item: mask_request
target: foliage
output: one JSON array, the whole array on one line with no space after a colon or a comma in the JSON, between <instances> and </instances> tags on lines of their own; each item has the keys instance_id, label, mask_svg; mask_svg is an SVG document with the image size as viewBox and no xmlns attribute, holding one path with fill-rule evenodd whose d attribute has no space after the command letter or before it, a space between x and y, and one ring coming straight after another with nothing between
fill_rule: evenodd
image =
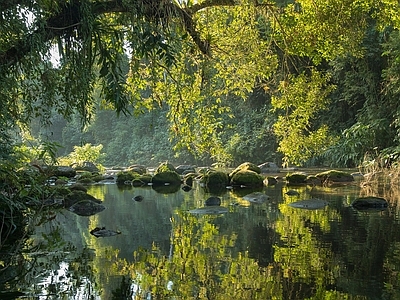
<instances>
[{"instance_id":1,"label":"foliage","mask_svg":"<svg viewBox=\"0 0 400 300\"><path fill-rule=\"evenodd\" d=\"M295 77L291 76L288 81L281 81L280 86L281 96L271 98L275 110L281 110L284 114L280 115L277 121L274 125L274 130L279 140L279 145L278 150L284 154L283 165L296 164L301 165L314 156L322 152L326 149L334 142L334 138L330 136L327 124L315 129L313 122L317 117L319 112L327 108L328 101L327 96L334 87L327 84L328 77L315 70L311 70L310 78L303 73Z\"/></svg>"},{"instance_id":2,"label":"foliage","mask_svg":"<svg viewBox=\"0 0 400 300\"><path fill-rule=\"evenodd\" d=\"M108 1L104 3L89 0L64 2L27 0L19 5L14 1L8 1L1 5L4 21L0 25L0 106L6 109L1 113L0 124L3 128L0 146L10 153L10 131L16 124L35 125L38 133L43 125L56 130L55 124L68 124L64 132L65 154L86 143L103 144L109 164L151 161L154 165L165 159L190 160L236 164L246 160L246 156L257 162L280 159L277 149L284 155L283 165L315 163L326 156L321 155L342 132L357 123L365 124L386 118L391 138L397 138L396 65L397 51L396 36L399 25L396 2L392 1L279 1L275 3L241 2L215 0L199 2L182 2ZM105 109L113 109L120 115L142 115L140 124L120 122ZM393 142L379 140L378 151L396 146ZM252 107L253 93L263 91L259 105ZM363 156L362 149L349 159L338 159L338 164ZM151 115L164 116L163 121L149 121ZM149 135L153 138L149 143L138 137ZM332 82L338 86L338 93L332 93ZM271 97L274 111L268 111ZM328 107L339 113L328 114ZM382 100L389 105L379 106ZM113 143L102 142L104 137ZM332 155L343 155L333 150ZM165 129L170 128L169 137Z\"/></svg>"},{"instance_id":3,"label":"foliage","mask_svg":"<svg viewBox=\"0 0 400 300\"><path fill-rule=\"evenodd\" d=\"M101 152L103 148L103 145L99 145L95 146L89 143L88 143L84 145L80 147L81 146L74 146L74 151L70 153L67 157L59 159L61 164L69 165L76 164L79 166L83 166L84 162L90 162L98 164L101 164L102 161L104 156Z\"/></svg>"}]
</instances>

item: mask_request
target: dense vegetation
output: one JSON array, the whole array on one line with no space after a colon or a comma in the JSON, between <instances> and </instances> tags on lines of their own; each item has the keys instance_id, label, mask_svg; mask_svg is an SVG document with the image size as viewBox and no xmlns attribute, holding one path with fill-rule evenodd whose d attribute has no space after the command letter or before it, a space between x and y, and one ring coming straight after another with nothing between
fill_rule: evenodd
<instances>
[{"instance_id":1,"label":"dense vegetation","mask_svg":"<svg viewBox=\"0 0 400 300\"><path fill-rule=\"evenodd\" d=\"M199 2L109 0L31 1L5 1L1 4L0 41L1 154L3 159L10 159L15 143L21 141L30 146L59 143L58 155L67 155L76 147L89 143L103 146L105 165L140 163L155 164L166 159L182 162L237 164L245 160L254 162L273 161L284 164L313 165L357 166L364 160L372 160L379 156L385 164L395 161L398 155L399 37L398 3L394 1L246 1L214 0Z\"/></svg>"}]
</instances>

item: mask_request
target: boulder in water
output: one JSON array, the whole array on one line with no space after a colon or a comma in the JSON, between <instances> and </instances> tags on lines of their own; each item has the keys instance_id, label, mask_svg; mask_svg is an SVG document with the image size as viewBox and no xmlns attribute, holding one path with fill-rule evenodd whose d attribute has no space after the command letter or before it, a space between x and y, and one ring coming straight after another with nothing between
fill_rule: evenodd
<instances>
[{"instance_id":1,"label":"boulder in water","mask_svg":"<svg viewBox=\"0 0 400 300\"><path fill-rule=\"evenodd\" d=\"M270 196L266 195L265 193L259 192L253 192L255 193L248 194L243 197L243 199L253 203L262 203L270 199Z\"/></svg>"},{"instance_id":2,"label":"boulder in water","mask_svg":"<svg viewBox=\"0 0 400 300\"><path fill-rule=\"evenodd\" d=\"M328 202L324 200L316 198L313 199L303 200L302 200L290 203L289 206L293 207L294 208L308 209L312 210L315 209L319 209L323 208L328 205Z\"/></svg>"},{"instance_id":3,"label":"boulder in water","mask_svg":"<svg viewBox=\"0 0 400 300\"><path fill-rule=\"evenodd\" d=\"M220 206L221 202L221 199L220 198L215 196L213 196L209 197L205 202L205 205L208 206Z\"/></svg>"},{"instance_id":4,"label":"boulder in water","mask_svg":"<svg viewBox=\"0 0 400 300\"><path fill-rule=\"evenodd\" d=\"M226 207L216 206L209 206L207 207L203 207L195 209L188 211L192 214L207 215L214 215L223 214L228 212L228 210Z\"/></svg>"},{"instance_id":5,"label":"boulder in water","mask_svg":"<svg viewBox=\"0 0 400 300\"><path fill-rule=\"evenodd\" d=\"M69 206L69 211L81 216L90 216L98 213L104 210L105 206L101 204L94 202L90 200L83 200L73 204L70 208Z\"/></svg>"},{"instance_id":6,"label":"boulder in water","mask_svg":"<svg viewBox=\"0 0 400 300\"><path fill-rule=\"evenodd\" d=\"M107 237L117 235L122 233L120 231L116 231L107 229L105 227L99 228L101 227L95 227L94 229L90 231L90 234L94 235L96 238L101 237Z\"/></svg>"},{"instance_id":7,"label":"boulder in water","mask_svg":"<svg viewBox=\"0 0 400 300\"><path fill-rule=\"evenodd\" d=\"M383 209L387 208L388 204L386 200L382 198L378 197L361 197L353 201L352 206L357 209L361 210L366 209Z\"/></svg>"}]
</instances>

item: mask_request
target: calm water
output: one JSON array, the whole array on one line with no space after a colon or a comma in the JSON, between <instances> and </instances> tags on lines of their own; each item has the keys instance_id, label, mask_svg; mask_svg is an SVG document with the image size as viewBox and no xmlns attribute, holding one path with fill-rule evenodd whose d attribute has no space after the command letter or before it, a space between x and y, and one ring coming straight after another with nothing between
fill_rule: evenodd
<instances>
[{"instance_id":1,"label":"calm water","mask_svg":"<svg viewBox=\"0 0 400 300\"><path fill-rule=\"evenodd\" d=\"M9 291L20 291L25 294L16 299L400 299L400 233L398 209L393 204L385 211L356 211L349 205L355 198L367 195L384 196L394 204L396 195L381 188L360 189L358 184L339 187L295 187L300 196L287 196L288 187L281 183L261 190L272 198L260 205L243 200L243 196L253 191L224 189L210 193L197 185L190 191L157 191L151 188L120 188L115 185L90 186L89 193L104 201L105 210L93 216L83 218L63 209L54 219L38 226L35 234L26 247L26 252L21 260L25 273L8 284ZM211 195L218 195L229 212L219 215L193 215L187 211L204 206L204 201ZM287 203L317 197L330 202L326 208L315 210L292 208ZM89 233L92 228L103 227L122 232L116 236L97 238ZM142 195L144 200L138 203L131 198Z\"/></svg>"}]
</instances>

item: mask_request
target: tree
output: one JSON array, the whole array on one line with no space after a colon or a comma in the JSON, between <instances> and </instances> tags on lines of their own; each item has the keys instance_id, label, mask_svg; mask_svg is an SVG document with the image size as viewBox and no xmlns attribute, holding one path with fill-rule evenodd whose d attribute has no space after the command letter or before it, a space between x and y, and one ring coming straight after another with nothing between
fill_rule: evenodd
<instances>
[{"instance_id":1,"label":"tree","mask_svg":"<svg viewBox=\"0 0 400 300\"><path fill-rule=\"evenodd\" d=\"M319 1L301 0L289 4L285 1L270 2L219 0L207 0L199 2L111 0L79 0L19 1L12 0L1 3L0 42L0 105L5 111L2 117L12 124L29 121L33 116L43 116L43 122L49 119L49 112L54 111L68 117L77 111L88 123L95 113L94 88L100 86L103 105L112 107L119 113L127 114L144 112L160 105L168 108L171 132L178 147L185 147L194 152L207 152L212 157L219 157L224 148L221 136L225 126L223 116L231 114L232 95L246 100L254 88L263 87L272 94L277 93L277 81L286 81L290 72L297 75L310 66L321 66L329 60L342 55L363 56L363 50L360 46L369 19L375 19L383 26L390 24L397 27L396 6L391 2L337 0ZM53 52L59 54L59 61L56 65L49 61ZM128 59L129 69L125 67Z\"/></svg>"}]
</instances>

